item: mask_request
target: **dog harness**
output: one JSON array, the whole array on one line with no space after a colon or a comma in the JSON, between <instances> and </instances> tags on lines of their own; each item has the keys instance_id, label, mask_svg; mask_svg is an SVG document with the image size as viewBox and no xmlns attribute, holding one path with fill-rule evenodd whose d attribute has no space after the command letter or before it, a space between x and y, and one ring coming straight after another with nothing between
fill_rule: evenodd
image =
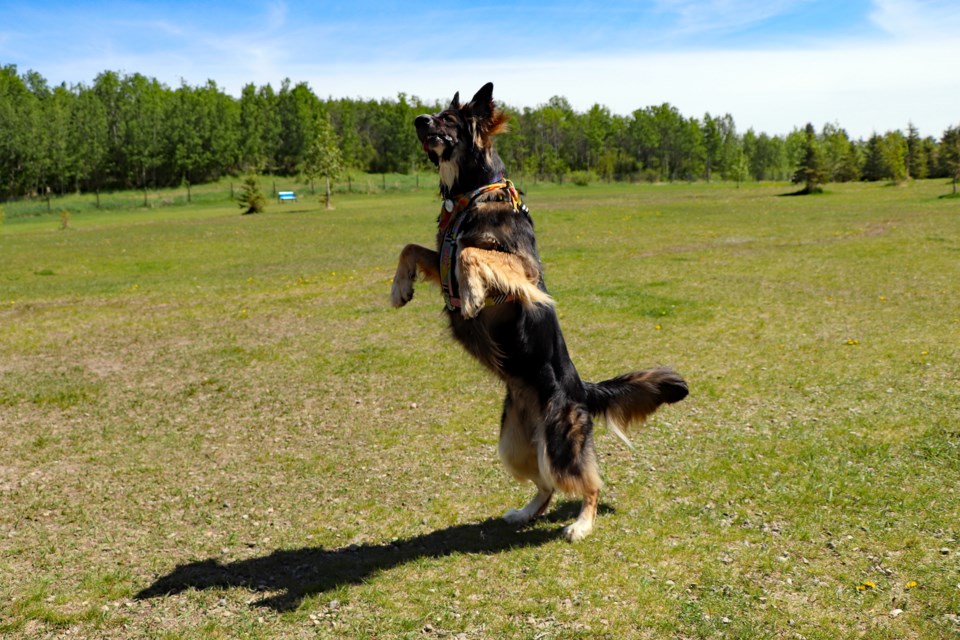
<instances>
[{"instance_id":1,"label":"dog harness","mask_svg":"<svg viewBox=\"0 0 960 640\"><path fill-rule=\"evenodd\" d=\"M510 180L506 179L486 185L468 193L444 200L438 220L438 227L442 237L440 251L440 273L441 287L446 307L450 312L461 308L458 285L454 267L457 258L460 227L466 217L465 213L470 206L480 196L491 191L501 189L506 191L515 212L528 212L527 208L522 202L518 192ZM491 306L514 300L514 295L501 293L495 296L489 296L485 301L485 306Z\"/></svg>"}]
</instances>

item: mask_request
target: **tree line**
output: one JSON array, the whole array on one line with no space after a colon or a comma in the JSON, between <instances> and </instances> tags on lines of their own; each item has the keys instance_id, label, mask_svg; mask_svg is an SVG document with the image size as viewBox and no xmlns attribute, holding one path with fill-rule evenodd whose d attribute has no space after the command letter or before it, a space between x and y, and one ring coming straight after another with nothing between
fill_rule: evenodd
<instances>
[{"instance_id":1,"label":"tree line","mask_svg":"<svg viewBox=\"0 0 960 640\"><path fill-rule=\"evenodd\" d=\"M204 183L230 174L261 173L287 176L310 173L331 139L339 152L337 165L374 173L409 173L427 166L411 127L415 115L445 107L403 94L389 99L320 98L305 84L284 80L279 87L246 85L237 99L214 83L172 88L144 75L104 71L90 84L52 86L36 71L19 74L15 65L0 66L0 198L135 188L144 189ZM534 108L504 108L511 116L511 131L498 139L498 148L512 174L536 180L784 180L796 178L798 167L815 144L823 182L948 177L960 175L960 127L949 128L940 139L920 136L914 125L855 141L836 123L811 133L810 125L783 136L738 130L730 114L687 118L669 103L643 108L621 116L598 104L580 113L560 96Z\"/></svg>"}]
</instances>

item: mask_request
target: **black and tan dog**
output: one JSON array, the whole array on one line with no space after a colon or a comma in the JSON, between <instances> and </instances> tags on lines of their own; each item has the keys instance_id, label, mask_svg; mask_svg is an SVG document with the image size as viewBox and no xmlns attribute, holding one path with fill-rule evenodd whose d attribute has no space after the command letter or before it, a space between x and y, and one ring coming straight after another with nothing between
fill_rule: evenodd
<instances>
[{"instance_id":1,"label":"black and tan dog","mask_svg":"<svg viewBox=\"0 0 960 640\"><path fill-rule=\"evenodd\" d=\"M410 243L401 253L391 292L391 303L398 308L411 300L417 273L441 286L453 336L475 357L504 381L507 388L501 423L498 455L515 478L533 481L539 492L525 507L506 512L505 520L522 523L543 515L556 489L583 498L580 516L563 531L570 542L584 538L593 528L601 484L592 435L592 416L603 417L618 436L629 423L642 420L662 404L680 401L689 393L685 381L668 367L632 372L598 383L582 382L568 354L553 305L545 287L531 218L515 187L505 177L504 165L493 147L493 137L506 128L506 116L493 105L493 84L487 83L467 104L460 104L458 93L448 108L436 114L417 116L414 126L424 150L439 169L443 205L439 219L436 251Z\"/></svg>"}]
</instances>

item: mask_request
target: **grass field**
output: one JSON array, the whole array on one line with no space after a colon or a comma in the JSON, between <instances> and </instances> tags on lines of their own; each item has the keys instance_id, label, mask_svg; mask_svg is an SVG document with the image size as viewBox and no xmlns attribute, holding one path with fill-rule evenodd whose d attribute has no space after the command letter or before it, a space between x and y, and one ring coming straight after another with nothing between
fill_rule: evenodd
<instances>
[{"instance_id":1,"label":"grass field","mask_svg":"<svg viewBox=\"0 0 960 640\"><path fill-rule=\"evenodd\" d=\"M0 633L10 638L939 638L960 636L960 207L940 182L831 186L824 196L784 198L785 185L527 186L548 280L580 375L592 381L656 363L673 365L690 381L691 396L632 433L633 452L600 426L597 442L605 484L596 532L577 546L563 542L559 529L576 514L576 503L561 501L545 520L518 530L497 518L533 495L502 472L495 453L502 389L447 337L438 292L423 284L408 307L394 311L387 302L397 252L407 242L431 243L438 202L428 191L339 196L328 213L316 197L248 217L222 198L148 209L74 207L66 231L57 215L22 215L10 204L0 234Z\"/></svg>"}]
</instances>

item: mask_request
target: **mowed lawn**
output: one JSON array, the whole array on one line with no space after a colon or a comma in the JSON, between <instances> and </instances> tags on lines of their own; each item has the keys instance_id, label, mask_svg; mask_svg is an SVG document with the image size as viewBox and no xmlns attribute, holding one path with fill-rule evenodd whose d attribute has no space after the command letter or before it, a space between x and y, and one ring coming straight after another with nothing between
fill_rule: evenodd
<instances>
[{"instance_id":1,"label":"mowed lawn","mask_svg":"<svg viewBox=\"0 0 960 640\"><path fill-rule=\"evenodd\" d=\"M679 185L525 186L550 287L570 349L583 378L595 380L662 363L676 367L690 382L691 396L632 432L633 452L599 424L596 439L605 484L597 530L581 544L569 545L559 534L579 505L561 499L544 521L519 529L498 518L533 495L502 471L495 453L503 389L448 338L439 293L427 284L399 311L387 304L396 255L406 242L432 243L439 203L431 191L338 197L329 212L313 197L247 217L227 201L144 210L78 211L62 231L58 215L5 219L0 239L0 633L8 638L942 638L960 632L960 206L942 182L832 186L820 197L780 197L790 186Z\"/></svg>"}]
</instances>

